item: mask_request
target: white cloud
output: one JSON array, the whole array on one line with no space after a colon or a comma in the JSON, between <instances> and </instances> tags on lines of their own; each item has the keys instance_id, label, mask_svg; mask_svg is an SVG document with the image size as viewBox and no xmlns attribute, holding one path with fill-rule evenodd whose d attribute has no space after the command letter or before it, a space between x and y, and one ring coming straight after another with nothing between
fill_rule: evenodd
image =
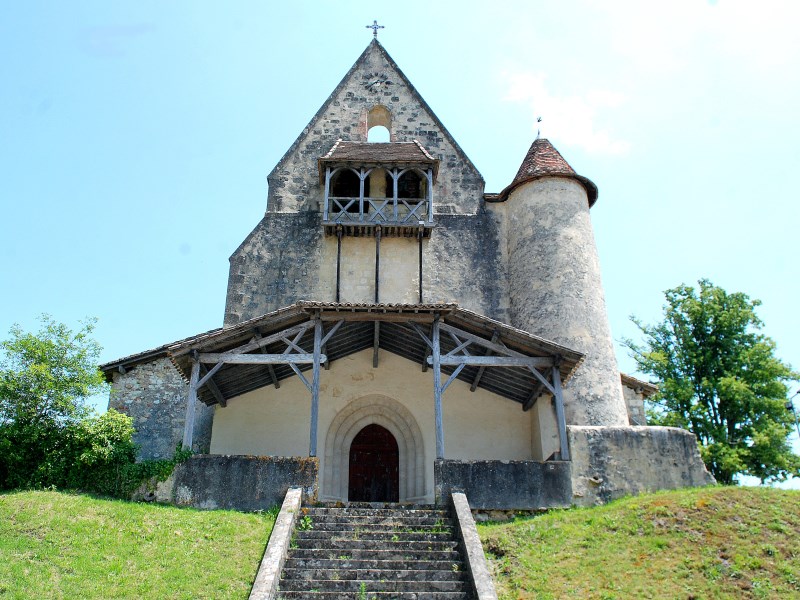
<instances>
[{"instance_id":1,"label":"white cloud","mask_svg":"<svg viewBox=\"0 0 800 600\"><path fill-rule=\"evenodd\" d=\"M546 84L544 75L527 72L504 72L503 77L508 86L506 100L528 104L532 112L533 131L541 130L541 137L549 137L559 144L580 147L591 153L602 154L626 154L630 148L630 142L617 138L607 129L602 128L598 125L599 117L605 109L616 108L625 103L625 96L619 93L601 89L588 91L584 94L559 96L550 91ZM535 123L538 116L543 118L542 123Z\"/></svg>"}]
</instances>

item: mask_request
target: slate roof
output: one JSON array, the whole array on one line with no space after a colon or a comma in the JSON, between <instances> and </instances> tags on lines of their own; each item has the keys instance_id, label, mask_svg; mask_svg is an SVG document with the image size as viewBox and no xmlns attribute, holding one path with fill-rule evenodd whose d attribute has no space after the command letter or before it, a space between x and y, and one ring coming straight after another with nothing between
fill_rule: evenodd
<instances>
[{"instance_id":1,"label":"slate roof","mask_svg":"<svg viewBox=\"0 0 800 600\"><path fill-rule=\"evenodd\" d=\"M598 195L597 186L587 178L577 174L574 170L547 139L542 138L534 141L524 159L512 183L499 194L497 201L505 201L513 190L524 183L545 177L559 176L574 179L580 182L586 190L590 207L596 202Z\"/></svg>"}]
</instances>

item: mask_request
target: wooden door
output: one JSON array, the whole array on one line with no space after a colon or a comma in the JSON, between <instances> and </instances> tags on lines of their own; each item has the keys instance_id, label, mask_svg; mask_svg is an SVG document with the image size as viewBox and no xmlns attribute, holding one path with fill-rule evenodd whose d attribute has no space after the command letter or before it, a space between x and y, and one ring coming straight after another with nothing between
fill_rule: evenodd
<instances>
[{"instance_id":1,"label":"wooden door","mask_svg":"<svg viewBox=\"0 0 800 600\"><path fill-rule=\"evenodd\" d=\"M390 431L377 424L372 424L363 428L352 441L349 454L349 475L348 500L356 502L399 502L399 457L398 444Z\"/></svg>"}]
</instances>

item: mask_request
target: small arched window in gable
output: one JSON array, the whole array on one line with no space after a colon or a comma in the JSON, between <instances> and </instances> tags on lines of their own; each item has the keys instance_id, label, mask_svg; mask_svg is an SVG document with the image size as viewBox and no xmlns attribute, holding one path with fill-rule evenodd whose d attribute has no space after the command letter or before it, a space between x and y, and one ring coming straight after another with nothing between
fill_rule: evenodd
<instances>
[{"instance_id":1,"label":"small arched window in gable","mask_svg":"<svg viewBox=\"0 0 800 600\"><path fill-rule=\"evenodd\" d=\"M368 111L367 120L367 138L368 142L381 142L386 143L391 141L391 122L392 120L390 111L384 105L376 105Z\"/></svg>"}]
</instances>

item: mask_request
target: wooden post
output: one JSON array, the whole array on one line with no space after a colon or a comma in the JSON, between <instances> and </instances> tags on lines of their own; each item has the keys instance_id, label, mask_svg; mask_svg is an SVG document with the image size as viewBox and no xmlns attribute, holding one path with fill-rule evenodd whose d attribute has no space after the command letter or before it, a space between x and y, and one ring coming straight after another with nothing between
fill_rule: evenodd
<instances>
[{"instance_id":1,"label":"wooden post","mask_svg":"<svg viewBox=\"0 0 800 600\"><path fill-rule=\"evenodd\" d=\"M330 188L331 170L329 166L326 169L325 181L324 202L324 208L323 221L328 221L329 217L329 196Z\"/></svg>"},{"instance_id":2,"label":"wooden post","mask_svg":"<svg viewBox=\"0 0 800 600\"><path fill-rule=\"evenodd\" d=\"M559 436L561 460L570 460L570 456L566 430L565 414L564 409L561 380L558 366L552 367L552 380L554 391L554 398Z\"/></svg>"},{"instance_id":3,"label":"wooden post","mask_svg":"<svg viewBox=\"0 0 800 600\"><path fill-rule=\"evenodd\" d=\"M421 305L423 302L423 239L424 229L421 225L418 230L419 255L418 260L419 274L419 278L418 301Z\"/></svg>"},{"instance_id":4,"label":"wooden post","mask_svg":"<svg viewBox=\"0 0 800 600\"><path fill-rule=\"evenodd\" d=\"M396 224L398 221L398 186L399 172L397 168L392 170L393 190L393 220Z\"/></svg>"},{"instance_id":5,"label":"wooden post","mask_svg":"<svg viewBox=\"0 0 800 600\"><path fill-rule=\"evenodd\" d=\"M359 171L360 184L359 199L359 223L364 223L365 219L364 212L364 189L365 187L364 182L366 175L362 166Z\"/></svg>"},{"instance_id":6,"label":"wooden post","mask_svg":"<svg viewBox=\"0 0 800 600\"><path fill-rule=\"evenodd\" d=\"M335 300L338 304L340 301L340 278L341 256L342 234L342 226L338 224L336 229L337 233L337 251L336 274L336 285Z\"/></svg>"},{"instance_id":7,"label":"wooden post","mask_svg":"<svg viewBox=\"0 0 800 600\"><path fill-rule=\"evenodd\" d=\"M313 366L312 371L313 375L312 379L311 400L310 446L309 457L315 457L317 453L317 433L319 405L320 372L321 364L321 344L323 328L318 314L315 315L314 334Z\"/></svg>"},{"instance_id":8,"label":"wooden post","mask_svg":"<svg viewBox=\"0 0 800 600\"><path fill-rule=\"evenodd\" d=\"M434 385L435 418L436 438L436 455L437 459L444 459L444 436L443 431L442 408L441 402L442 398L441 373L440 364L440 330L439 317L437 314L433 323L432 348L432 362Z\"/></svg>"},{"instance_id":9,"label":"wooden post","mask_svg":"<svg viewBox=\"0 0 800 600\"><path fill-rule=\"evenodd\" d=\"M381 230L381 226L377 225L375 228L376 248L375 267L375 281L374 300L376 304L379 303L379 286L380 264L380 252Z\"/></svg>"},{"instance_id":10,"label":"wooden post","mask_svg":"<svg viewBox=\"0 0 800 600\"><path fill-rule=\"evenodd\" d=\"M428 187L427 193L428 207L428 223L431 224L433 223L433 207L432 203L433 195L433 174L432 169L429 168L426 173L427 177Z\"/></svg>"},{"instance_id":11,"label":"wooden post","mask_svg":"<svg viewBox=\"0 0 800 600\"><path fill-rule=\"evenodd\" d=\"M199 379L200 367L200 361L193 357L189 388L187 398L187 402L183 440L183 448L190 450L192 447L192 443L195 414L195 406L197 398L197 384Z\"/></svg>"}]
</instances>

